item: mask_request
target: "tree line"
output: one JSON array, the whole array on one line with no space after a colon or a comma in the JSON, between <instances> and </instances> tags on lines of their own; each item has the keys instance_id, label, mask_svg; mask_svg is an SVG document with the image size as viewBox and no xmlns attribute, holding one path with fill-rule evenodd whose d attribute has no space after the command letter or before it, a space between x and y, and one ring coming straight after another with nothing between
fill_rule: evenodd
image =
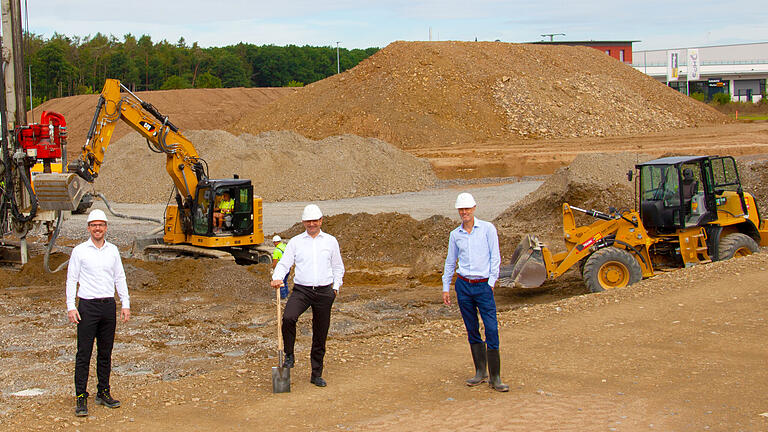
<instances>
[{"instance_id":1,"label":"tree line","mask_svg":"<svg viewBox=\"0 0 768 432\"><path fill-rule=\"evenodd\" d=\"M336 47L255 45L248 43L220 47L202 48L196 42L189 46L183 37L174 44L167 41L153 42L150 36L144 35L138 38L130 34L124 35L122 42L115 37L98 33L94 36L72 37L55 34L49 39L33 34L25 35L25 59L32 82L32 95L35 106L51 98L100 92L106 78L115 78L134 91L194 88L269 87L300 86L329 77L337 72L337 52ZM379 48L351 49L339 48L339 66L341 71L349 69L376 52Z\"/></svg>"}]
</instances>

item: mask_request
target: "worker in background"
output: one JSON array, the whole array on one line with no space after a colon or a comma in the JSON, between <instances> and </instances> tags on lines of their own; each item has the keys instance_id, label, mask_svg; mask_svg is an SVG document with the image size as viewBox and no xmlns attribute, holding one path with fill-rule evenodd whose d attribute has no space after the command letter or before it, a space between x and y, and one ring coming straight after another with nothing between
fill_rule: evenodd
<instances>
[{"instance_id":1,"label":"worker in background","mask_svg":"<svg viewBox=\"0 0 768 432\"><path fill-rule=\"evenodd\" d=\"M455 287L457 300L467 333L475 369L475 376L465 381L468 386L475 386L487 381L490 375L489 386L495 390L503 392L508 391L509 386L501 382L498 325L494 294L494 286L499 276L500 257L497 231L493 224L474 218L476 203L472 195L468 193L460 193L456 200L455 205L462 223L450 233L448 250L442 278L444 304L450 305L450 284L455 272L457 277ZM485 332L485 342L481 337L479 330L478 312L483 321Z\"/></svg>"},{"instance_id":2,"label":"worker in background","mask_svg":"<svg viewBox=\"0 0 768 432\"><path fill-rule=\"evenodd\" d=\"M322 231L322 213L317 205L311 204L305 207L302 214L302 222L305 228L305 232L294 237L288 242L285 252L277 264L272 276L271 286L277 290L283 283L283 279L295 262L294 285L285 307L282 322L282 332L284 343L285 360L283 367L293 367L295 362L294 353L297 320L308 308L312 307L312 324L311 373L310 382L319 387L324 387L328 384L322 377L327 334L329 328L332 305L343 282L344 268L337 239Z\"/></svg>"},{"instance_id":3,"label":"worker in background","mask_svg":"<svg viewBox=\"0 0 768 432\"><path fill-rule=\"evenodd\" d=\"M226 217L231 215L234 209L234 199L230 198L230 195L228 191L224 191L222 194L222 198L214 212L214 222L215 232L221 232L223 225L225 221Z\"/></svg>"},{"instance_id":4,"label":"worker in background","mask_svg":"<svg viewBox=\"0 0 768 432\"><path fill-rule=\"evenodd\" d=\"M88 395L87 384L94 339L97 343L97 375L98 381L95 402L110 408L117 408L122 404L111 396L110 389L111 357L117 320L116 313L115 291L117 291L122 304L120 314L123 322L130 320L130 303L125 274L118 248L113 244L106 241L107 219L103 211L96 208L90 212L87 221L87 229L91 238L73 249L69 260L66 284L66 300L69 321L77 325L77 349L75 366L76 416L83 417L88 415L87 402ZM80 300L76 308L76 296Z\"/></svg>"},{"instance_id":5,"label":"worker in background","mask_svg":"<svg viewBox=\"0 0 768 432\"><path fill-rule=\"evenodd\" d=\"M272 267L273 271L286 249L286 244L284 243L279 235L275 235L272 240L275 247L272 256ZM283 280L283 284L280 288L281 299L287 298L289 291L287 286L287 282L289 274L287 272Z\"/></svg>"}]
</instances>

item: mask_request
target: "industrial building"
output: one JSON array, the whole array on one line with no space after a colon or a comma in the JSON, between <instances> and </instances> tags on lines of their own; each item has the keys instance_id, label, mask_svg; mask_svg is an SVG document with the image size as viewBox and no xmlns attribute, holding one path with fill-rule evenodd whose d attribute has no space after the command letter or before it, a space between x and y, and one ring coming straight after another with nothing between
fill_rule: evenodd
<instances>
[{"instance_id":1,"label":"industrial building","mask_svg":"<svg viewBox=\"0 0 768 432\"><path fill-rule=\"evenodd\" d=\"M766 96L766 81L768 77L768 42L754 43L639 51L635 51L632 56L631 66L640 71L686 94L704 93L710 100L715 93L728 93L733 101L756 102ZM689 76L695 78L694 69L699 64L699 79L689 79ZM697 53L696 59L691 60L689 53ZM678 61L674 72L674 60ZM674 77L676 71L676 79L669 79Z\"/></svg>"}]
</instances>

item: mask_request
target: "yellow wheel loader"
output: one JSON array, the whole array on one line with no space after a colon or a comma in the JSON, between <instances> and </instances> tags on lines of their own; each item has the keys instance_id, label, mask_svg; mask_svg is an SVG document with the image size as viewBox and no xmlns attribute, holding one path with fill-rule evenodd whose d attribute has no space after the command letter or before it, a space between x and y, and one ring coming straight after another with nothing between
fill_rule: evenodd
<instances>
[{"instance_id":1,"label":"yellow wheel loader","mask_svg":"<svg viewBox=\"0 0 768 432\"><path fill-rule=\"evenodd\" d=\"M167 117L163 116L154 106L142 100L115 79L107 79L100 96L86 140L79 158L67 165L67 173L42 173L35 176L35 190L40 207L49 210L76 210L84 195L90 191L92 183L98 176L117 121L125 122L144 137L150 150L164 156L166 171L171 178L176 191L176 203L166 207L162 239L154 239L141 246L144 257L152 259L170 259L180 256L197 256L232 259L244 264L271 261L271 246L262 244L264 239L262 225L262 198L255 196L251 180L237 178L224 179L209 179L207 163L199 156L194 146ZM223 219L215 224L213 219Z\"/></svg>"},{"instance_id":2,"label":"yellow wheel loader","mask_svg":"<svg viewBox=\"0 0 768 432\"><path fill-rule=\"evenodd\" d=\"M525 235L513 253L510 264L501 269L500 284L524 289L540 287L546 280L555 280L577 264L586 285L593 292L627 286L661 271L752 254L768 244L768 220L762 219L753 196L743 191L735 160L729 156L682 156L656 159L635 166L635 171L628 171L629 180L635 179L636 209L621 211L611 208L608 213L563 204L563 228L565 252L554 253L534 235ZM593 217L598 220L587 226L576 226L574 210Z\"/></svg>"}]
</instances>

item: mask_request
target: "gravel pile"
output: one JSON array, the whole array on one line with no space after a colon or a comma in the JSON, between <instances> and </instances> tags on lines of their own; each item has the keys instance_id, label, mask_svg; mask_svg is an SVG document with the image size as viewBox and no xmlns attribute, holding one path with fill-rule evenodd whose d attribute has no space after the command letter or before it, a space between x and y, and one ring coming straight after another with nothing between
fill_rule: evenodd
<instances>
[{"instance_id":1,"label":"gravel pile","mask_svg":"<svg viewBox=\"0 0 768 432\"><path fill-rule=\"evenodd\" d=\"M268 132L255 136L248 134L236 136L222 130L186 131L185 136L194 144L200 156L208 162L210 177L215 178L231 178L234 174L252 180L256 194L269 201L323 200L396 193L419 190L435 185L436 178L428 162L410 155L380 140L350 135L335 136L318 141L310 140L290 131ZM137 203L163 203L168 200L173 182L165 171L165 156L149 152L144 141L138 134L130 134L110 146L95 187L113 201Z\"/></svg>"},{"instance_id":2,"label":"gravel pile","mask_svg":"<svg viewBox=\"0 0 768 432\"><path fill-rule=\"evenodd\" d=\"M592 48L489 42L394 42L348 71L309 85L301 91L281 98L268 106L247 114L229 129L235 133L291 129L314 139L347 133L378 138L405 149L445 146L514 139L619 136L665 131L680 128L727 122L728 118L713 109L673 90L638 71Z\"/></svg>"}]
</instances>

